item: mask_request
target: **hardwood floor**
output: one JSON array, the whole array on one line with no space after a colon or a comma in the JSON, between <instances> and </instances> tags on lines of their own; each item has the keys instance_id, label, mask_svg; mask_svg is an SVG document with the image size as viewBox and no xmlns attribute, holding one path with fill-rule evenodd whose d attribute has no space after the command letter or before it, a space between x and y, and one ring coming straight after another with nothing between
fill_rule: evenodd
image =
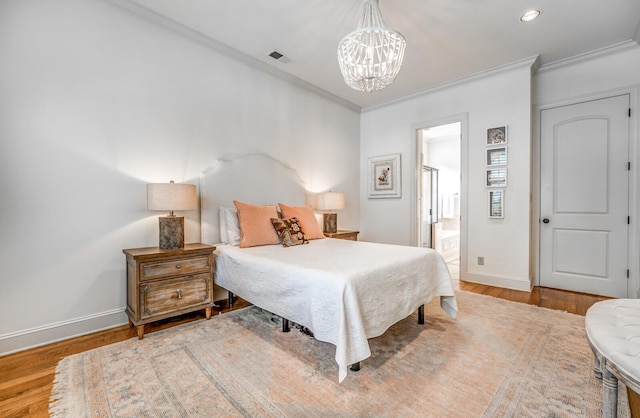
<instances>
[{"instance_id":1,"label":"hardwood floor","mask_svg":"<svg viewBox=\"0 0 640 418\"><path fill-rule=\"evenodd\" d=\"M136 328L125 326L120 327L32 349L22 352L0 357L0 417L48 417L48 408L49 398L53 383L56 365L63 357L127 339L136 337ZM559 290L543 288L535 288L531 293L498 288L466 282L460 282L457 278L457 272L452 271L455 289L488 295L507 300L531 304L553 309L584 315L586 311L593 303L608 298ZM204 312L195 312L176 318L147 325L146 334L180 324L204 318ZM240 301L233 307L238 308L248 306L246 302Z\"/></svg>"},{"instance_id":2,"label":"hardwood floor","mask_svg":"<svg viewBox=\"0 0 640 418\"><path fill-rule=\"evenodd\" d=\"M455 289L486 295L512 301L525 303L555 310L565 311L584 316L586 312L595 302L611 298L600 296L561 290L541 287L534 287L531 292L526 292L484 285L468 282L459 281L459 266L455 264L448 264L453 283Z\"/></svg>"},{"instance_id":3,"label":"hardwood floor","mask_svg":"<svg viewBox=\"0 0 640 418\"><path fill-rule=\"evenodd\" d=\"M548 288L536 287L530 292L525 292L482 285L466 282L460 282L458 289L465 291L487 295L507 300L529 304L556 310L565 311L584 316L586 312L595 302L608 299L607 297L585 294Z\"/></svg>"}]
</instances>

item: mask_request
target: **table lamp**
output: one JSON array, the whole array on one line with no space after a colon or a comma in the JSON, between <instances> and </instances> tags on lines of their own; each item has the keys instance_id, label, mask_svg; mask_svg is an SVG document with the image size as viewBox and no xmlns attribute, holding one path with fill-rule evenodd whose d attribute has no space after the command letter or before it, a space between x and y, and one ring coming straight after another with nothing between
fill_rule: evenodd
<instances>
[{"instance_id":1,"label":"table lamp","mask_svg":"<svg viewBox=\"0 0 640 418\"><path fill-rule=\"evenodd\" d=\"M344 194L335 192L326 192L318 195L316 205L318 210L326 211L323 215L323 232L329 233L333 233L337 232L337 214L332 211L344 208Z\"/></svg>"},{"instance_id":2,"label":"table lamp","mask_svg":"<svg viewBox=\"0 0 640 418\"><path fill-rule=\"evenodd\" d=\"M159 247L162 249L174 249L184 247L184 217L175 216L173 211L182 211L197 209L196 186L191 184L177 184L172 181L169 183L153 183L147 185L147 198L148 210L155 211L170 211L168 216L159 218Z\"/></svg>"}]
</instances>

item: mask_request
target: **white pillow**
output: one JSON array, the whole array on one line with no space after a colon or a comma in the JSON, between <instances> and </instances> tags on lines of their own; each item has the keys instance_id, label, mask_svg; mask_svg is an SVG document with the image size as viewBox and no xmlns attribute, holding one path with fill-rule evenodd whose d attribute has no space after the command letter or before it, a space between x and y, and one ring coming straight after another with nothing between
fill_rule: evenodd
<instances>
[{"instance_id":1,"label":"white pillow","mask_svg":"<svg viewBox=\"0 0 640 418\"><path fill-rule=\"evenodd\" d=\"M236 209L227 208L230 210L225 210L225 214L227 231L228 240L227 244L230 245L239 246L241 239L241 234L239 226L239 222L238 213Z\"/></svg>"},{"instance_id":2,"label":"white pillow","mask_svg":"<svg viewBox=\"0 0 640 418\"><path fill-rule=\"evenodd\" d=\"M222 244L238 246L241 240L241 235L239 225L237 209L230 207L219 206L220 239Z\"/></svg>"},{"instance_id":3,"label":"white pillow","mask_svg":"<svg viewBox=\"0 0 640 418\"><path fill-rule=\"evenodd\" d=\"M220 242L223 244L228 244L229 238L227 230L227 224L226 217L225 213L227 208L220 206L219 209L219 222Z\"/></svg>"}]
</instances>

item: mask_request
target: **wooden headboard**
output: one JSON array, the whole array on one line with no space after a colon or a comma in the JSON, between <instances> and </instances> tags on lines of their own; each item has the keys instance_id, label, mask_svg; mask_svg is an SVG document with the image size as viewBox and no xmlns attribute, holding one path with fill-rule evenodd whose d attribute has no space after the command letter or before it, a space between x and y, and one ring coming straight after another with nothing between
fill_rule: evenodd
<instances>
[{"instance_id":1,"label":"wooden headboard","mask_svg":"<svg viewBox=\"0 0 640 418\"><path fill-rule=\"evenodd\" d=\"M216 244L220 242L219 219L219 206L233 207L233 200L254 204L276 204L280 202L291 205L304 205L306 200L306 191L303 182L298 175L297 171L284 162L262 153L253 153L238 155L226 155L217 160L213 166L204 170L200 176L200 197L202 242L208 244Z\"/></svg>"}]
</instances>

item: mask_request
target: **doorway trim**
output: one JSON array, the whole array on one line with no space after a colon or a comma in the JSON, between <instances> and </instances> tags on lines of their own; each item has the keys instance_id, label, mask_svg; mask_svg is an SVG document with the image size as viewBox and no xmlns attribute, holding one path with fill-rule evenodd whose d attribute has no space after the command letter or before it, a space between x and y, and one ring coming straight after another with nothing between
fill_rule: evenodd
<instances>
[{"instance_id":1,"label":"doorway trim","mask_svg":"<svg viewBox=\"0 0 640 418\"><path fill-rule=\"evenodd\" d=\"M631 226L628 239L628 255L630 274L627 283L627 297L632 298L640 298L640 190L640 148L638 143L640 130L638 126L640 122L638 115L640 104L639 86L636 85L579 96L543 105L536 105L534 114L533 133L535 146L533 148L533 186L531 190L535 190L532 201L532 223L531 228L533 240L532 251L533 286L540 286L540 266L541 258L540 237L541 221L540 217L541 209L541 186L540 182L541 168L541 112L544 110L612 97L626 94L630 94L630 106L632 110L629 120L629 150L631 166L631 171L629 181L629 213L631 217Z\"/></svg>"},{"instance_id":2,"label":"doorway trim","mask_svg":"<svg viewBox=\"0 0 640 418\"><path fill-rule=\"evenodd\" d=\"M411 175L410 214L410 233L411 245L420 246L420 234L418 230L420 226L420 203L419 198L422 188L422 140L421 131L432 127L459 122L461 138L460 151L460 222L460 279L464 280L467 269L467 204L468 182L467 178L468 168L468 113L462 113L436 119L431 119L411 125L411 145L409 149L414 153L411 157L413 177Z\"/></svg>"}]
</instances>

